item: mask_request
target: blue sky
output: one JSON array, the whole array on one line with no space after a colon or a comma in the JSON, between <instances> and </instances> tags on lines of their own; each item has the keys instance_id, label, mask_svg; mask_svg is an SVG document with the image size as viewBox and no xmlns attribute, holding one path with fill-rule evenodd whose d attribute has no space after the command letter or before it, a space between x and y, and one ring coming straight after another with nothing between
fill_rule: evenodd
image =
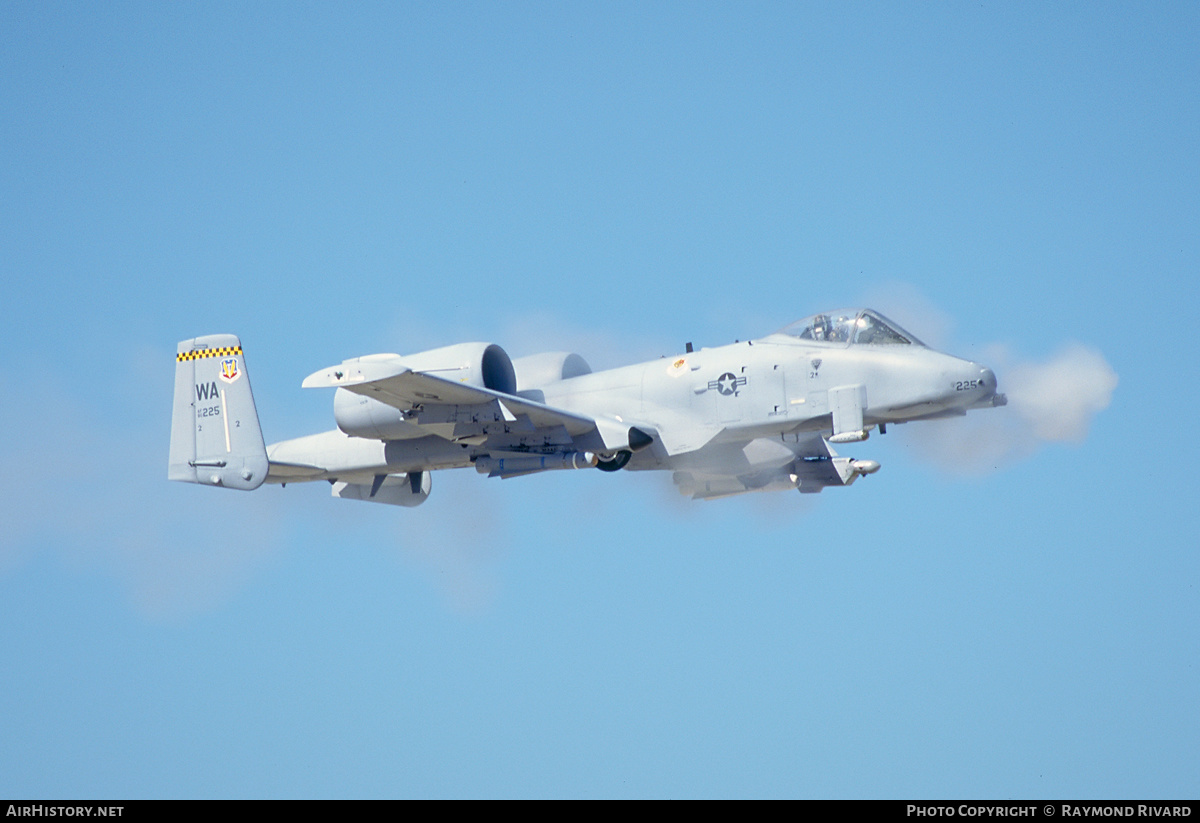
<instances>
[{"instance_id":1,"label":"blue sky","mask_svg":"<svg viewBox=\"0 0 1200 823\"><path fill-rule=\"evenodd\" d=\"M1194 797L1200 792L1200 702L1194 334L1199 298L1200 13L1194 4L461 4L6 4L0 5L0 271L10 383L0 400L5 525L0 538L0 795L36 797L513 796ZM437 473L429 502L411 511L332 500L323 484L237 494L165 481L174 344L199 333L239 333L269 442L332 427L331 395L298 387L309 372L351 356L489 339L515 355L570 348L599 368L761 335L825 307L871 303L947 351L995 363L1003 387L1031 367L1056 376L1043 399L1090 390L1089 373L1048 371L1071 351L1087 351L1120 380L1071 439L998 448L1011 407L976 430L900 425L852 450L884 467L852 488L693 503L678 496L665 475L581 471L498 482L467 472Z\"/></svg>"}]
</instances>

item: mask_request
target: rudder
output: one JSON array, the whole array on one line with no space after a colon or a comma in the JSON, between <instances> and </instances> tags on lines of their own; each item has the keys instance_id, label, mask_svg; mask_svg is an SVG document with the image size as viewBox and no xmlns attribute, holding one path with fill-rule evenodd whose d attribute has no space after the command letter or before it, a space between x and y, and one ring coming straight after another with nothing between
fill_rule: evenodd
<instances>
[{"instance_id":1,"label":"rudder","mask_svg":"<svg viewBox=\"0 0 1200 823\"><path fill-rule=\"evenodd\" d=\"M233 335L209 335L179 342L177 347L176 370L168 479L247 490L255 489L265 481L268 470L268 460L239 338Z\"/></svg>"}]
</instances>

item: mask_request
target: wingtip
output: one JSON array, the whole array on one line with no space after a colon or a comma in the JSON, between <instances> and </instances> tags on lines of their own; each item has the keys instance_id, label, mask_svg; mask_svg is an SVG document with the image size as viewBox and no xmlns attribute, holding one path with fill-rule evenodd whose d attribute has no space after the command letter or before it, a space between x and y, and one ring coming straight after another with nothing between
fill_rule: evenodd
<instances>
[{"instance_id":1,"label":"wingtip","mask_svg":"<svg viewBox=\"0 0 1200 823\"><path fill-rule=\"evenodd\" d=\"M304 379L301 385L305 388L347 387L366 382L397 376L410 370L400 362L398 355L373 355L348 361L315 372Z\"/></svg>"},{"instance_id":2,"label":"wingtip","mask_svg":"<svg viewBox=\"0 0 1200 823\"><path fill-rule=\"evenodd\" d=\"M336 387L363 381L361 373L353 375L343 366L336 366L320 370L311 374L304 379L301 384L303 388L319 388Z\"/></svg>"}]
</instances>

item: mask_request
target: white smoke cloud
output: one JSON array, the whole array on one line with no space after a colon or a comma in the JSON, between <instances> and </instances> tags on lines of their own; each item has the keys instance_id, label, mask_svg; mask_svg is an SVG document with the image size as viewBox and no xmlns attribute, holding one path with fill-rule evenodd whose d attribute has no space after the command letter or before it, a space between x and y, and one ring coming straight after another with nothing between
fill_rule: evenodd
<instances>
[{"instance_id":1,"label":"white smoke cloud","mask_svg":"<svg viewBox=\"0 0 1200 823\"><path fill-rule=\"evenodd\" d=\"M1045 444L1057 442L1081 443L1086 439L1093 417L1108 407L1118 382L1117 374L1099 351L1072 341L1047 360L1040 362L1015 360L1004 347L991 346L985 361L994 365L1001 389L1008 397L1008 407L993 410L973 411L964 418L913 425L909 437L921 456L946 469L964 473L983 473L1032 454Z\"/></svg>"},{"instance_id":2,"label":"white smoke cloud","mask_svg":"<svg viewBox=\"0 0 1200 823\"><path fill-rule=\"evenodd\" d=\"M435 472L430 498L418 508L391 511L379 516L395 520L396 557L419 575L437 592L448 609L463 616L475 616L486 613L495 602L502 587L501 562L510 549L514 524L502 502L506 488L496 484L509 481L491 481L467 469ZM376 504L363 503L358 505L387 509Z\"/></svg>"},{"instance_id":3,"label":"white smoke cloud","mask_svg":"<svg viewBox=\"0 0 1200 823\"><path fill-rule=\"evenodd\" d=\"M1008 387L1007 394L1012 408L1030 427L1034 436L1046 442L1062 441L1081 442L1086 438L1092 418L1109 405L1118 381L1117 375L1100 352L1077 343L1072 343L1045 363L1016 363L1008 369L1005 378Z\"/></svg>"}]
</instances>

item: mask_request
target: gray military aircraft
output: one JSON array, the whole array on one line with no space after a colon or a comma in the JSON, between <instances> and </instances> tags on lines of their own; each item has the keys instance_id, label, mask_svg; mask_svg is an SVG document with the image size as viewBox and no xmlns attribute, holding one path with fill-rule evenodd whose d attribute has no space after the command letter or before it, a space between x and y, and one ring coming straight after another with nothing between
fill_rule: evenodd
<instances>
[{"instance_id":1,"label":"gray military aircraft","mask_svg":"<svg viewBox=\"0 0 1200 823\"><path fill-rule=\"evenodd\" d=\"M234 335L212 335L179 342L168 475L173 480L248 490L264 484L327 480L335 497L406 506L418 506L430 494L432 470L470 467L487 476L509 478L553 469L670 470L682 493L704 500L755 491L797 489L806 494L848 484L879 469L878 462L840 457L830 445L862 441L888 424L965 415L968 409L1005 405L993 371L979 364L934 351L875 310L849 309L814 315L759 339L695 351L597 373L576 353L543 353L514 360L497 344L465 343L410 355L378 354L355 358L312 374L303 381L304 388L334 388L334 430L265 446L240 342Z\"/></svg>"}]
</instances>

